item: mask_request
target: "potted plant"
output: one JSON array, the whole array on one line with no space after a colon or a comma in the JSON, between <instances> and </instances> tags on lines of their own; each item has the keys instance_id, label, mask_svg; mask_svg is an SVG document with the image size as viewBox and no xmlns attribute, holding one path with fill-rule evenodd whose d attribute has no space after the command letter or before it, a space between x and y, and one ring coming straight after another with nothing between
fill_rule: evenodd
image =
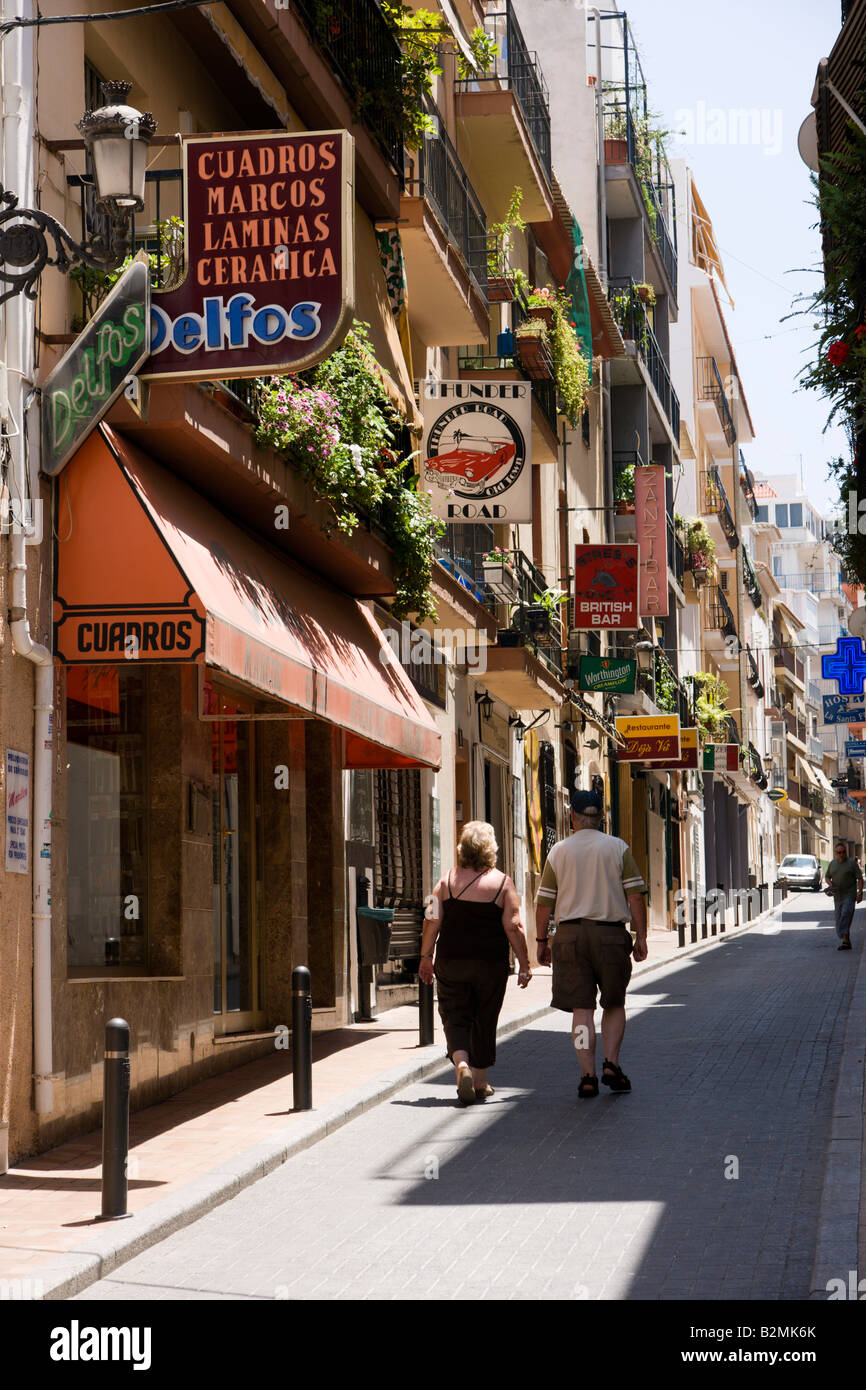
<instances>
[{"instance_id":1,"label":"potted plant","mask_svg":"<svg viewBox=\"0 0 866 1390\"><path fill-rule=\"evenodd\" d=\"M616 513L622 515L635 514L635 464L630 464L619 470L614 479L614 501Z\"/></svg>"},{"instance_id":2,"label":"potted plant","mask_svg":"<svg viewBox=\"0 0 866 1390\"><path fill-rule=\"evenodd\" d=\"M482 563L484 582L498 598L507 601L514 597L516 589L516 577L510 553L498 547L493 548L482 557Z\"/></svg>"},{"instance_id":3,"label":"potted plant","mask_svg":"<svg viewBox=\"0 0 866 1390\"><path fill-rule=\"evenodd\" d=\"M686 566L691 570L695 584L699 586L707 583L715 554L715 543L709 533L703 520L697 518L688 525L686 536Z\"/></svg>"},{"instance_id":4,"label":"potted plant","mask_svg":"<svg viewBox=\"0 0 866 1390\"><path fill-rule=\"evenodd\" d=\"M529 631L533 636L549 636L553 629L554 620L558 618L561 605L567 602L568 594L563 590L553 588L534 595L532 603L525 608L526 621Z\"/></svg>"},{"instance_id":5,"label":"potted plant","mask_svg":"<svg viewBox=\"0 0 866 1390\"><path fill-rule=\"evenodd\" d=\"M620 164L628 162L628 127L626 113L624 108L618 106L609 109L605 114L605 127L604 150L605 162L609 164Z\"/></svg>"},{"instance_id":6,"label":"potted plant","mask_svg":"<svg viewBox=\"0 0 866 1390\"><path fill-rule=\"evenodd\" d=\"M532 317L518 327L514 336L516 349L524 369L531 379L548 379L553 377L553 361L551 353L549 333L546 325L540 318Z\"/></svg>"},{"instance_id":7,"label":"potted plant","mask_svg":"<svg viewBox=\"0 0 866 1390\"><path fill-rule=\"evenodd\" d=\"M653 286L647 282L636 282L634 288L638 296L644 304L654 308L656 302L656 294Z\"/></svg>"},{"instance_id":8,"label":"potted plant","mask_svg":"<svg viewBox=\"0 0 866 1390\"><path fill-rule=\"evenodd\" d=\"M519 214L523 196L520 186L514 186L505 217L502 222L491 224L488 229L487 242L488 300L492 303L510 302L514 297L515 281L510 262L511 241L514 230L525 230L525 223Z\"/></svg>"}]
</instances>

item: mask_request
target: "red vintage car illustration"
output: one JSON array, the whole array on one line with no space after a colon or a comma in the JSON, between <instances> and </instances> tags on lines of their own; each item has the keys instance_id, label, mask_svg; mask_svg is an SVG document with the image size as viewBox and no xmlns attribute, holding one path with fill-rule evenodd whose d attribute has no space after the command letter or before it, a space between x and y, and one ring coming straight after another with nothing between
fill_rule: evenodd
<instances>
[{"instance_id":1,"label":"red vintage car illustration","mask_svg":"<svg viewBox=\"0 0 866 1390\"><path fill-rule=\"evenodd\" d=\"M517 451L514 442L470 435L459 430L454 433L454 449L425 459L425 467L429 476L430 474L444 475L457 481L462 480L474 483L486 482L495 472L511 463ZM488 445L486 449L465 449L460 446L467 440Z\"/></svg>"}]
</instances>

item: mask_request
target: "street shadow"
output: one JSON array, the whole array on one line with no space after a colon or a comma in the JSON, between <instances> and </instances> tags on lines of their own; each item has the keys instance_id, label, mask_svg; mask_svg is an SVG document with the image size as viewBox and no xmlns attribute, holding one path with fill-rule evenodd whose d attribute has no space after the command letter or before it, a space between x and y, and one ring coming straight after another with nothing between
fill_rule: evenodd
<instances>
[{"instance_id":1,"label":"street shadow","mask_svg":"<svg viewBox=\"0 0 866 1390\"><path fill-rule=\"evenodd\" d=\"M436 1182L420 1179L394 1201L404 1206L450 1208L459 1226L461 1209L537 1205L550 1208L551 1232L561 1232L564 1249L585 1242L586 1267L575 1272L575 1286L592 1288L592 1260L608 1259L600 1230L609 1230L615 1248L619 1221L628 1224L628 1298L686 1297L676 1283L696 1297L799 1299L809 1295L839 1055L856 971L836 952L832 916L816 919L817 895L803 896L778 921L726 941L716 950L677 961L663 976L640 977L627 998L632 1011L620 1060L633 1085L632 1093L577 1100L578 1073L567 1014L533 1024L499 1044L492 1081L505 1105L454 1107L401 1154L389 1156L389 1171L405 1161L418 1170L419 1144L445 1147ZM603 1218L598 1211L611 1203L621 1211ZM440 1078L426 1084L441 1091Z\"/></svg>"}]
</instances>

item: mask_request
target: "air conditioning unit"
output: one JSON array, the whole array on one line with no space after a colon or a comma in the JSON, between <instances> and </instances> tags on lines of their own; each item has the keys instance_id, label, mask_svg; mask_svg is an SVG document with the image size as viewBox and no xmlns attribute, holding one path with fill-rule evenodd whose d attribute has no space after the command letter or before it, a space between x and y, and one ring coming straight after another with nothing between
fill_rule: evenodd
<instances>
[{"instance_id":1,"label":"air conditioning unit","mask_svg":"<svg viewBox=\"0 0 866 1390\"><path fill-rule=\"evenodd\" d=\"M771 738L771 755L774 762L781 763L784 757L784 740L776 737Z\"/></svg>"}]
</instances>

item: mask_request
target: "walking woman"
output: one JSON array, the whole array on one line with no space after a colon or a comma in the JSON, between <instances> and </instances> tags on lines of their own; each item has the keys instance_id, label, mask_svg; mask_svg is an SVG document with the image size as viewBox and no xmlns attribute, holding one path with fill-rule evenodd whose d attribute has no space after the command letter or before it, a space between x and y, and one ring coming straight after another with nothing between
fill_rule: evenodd
<instances>
[{"instance_id":1,"label":"walking woman","mask_svg":"<svg viewBox=\"0 0 866 1390\"><path fill-rule=\"evenodd\" d=\"M465 825L457 849L458 867L439 882L429 903L422 940L422 957L418 975L425 984L431 984L434 976L433 949L436 944L435 972L440 1017L445 1031L448 1055L455 1066L458 1098L465 1105L494 1094L487 1082L487 1069L494 1064L497 1023L510 971L509 942L519 963L519 987L526 988L531 977L526 940L520 917L518 896L511 878L495 868L498 849L492 825L474 820Z\"/></svg>"}]
</instances>

